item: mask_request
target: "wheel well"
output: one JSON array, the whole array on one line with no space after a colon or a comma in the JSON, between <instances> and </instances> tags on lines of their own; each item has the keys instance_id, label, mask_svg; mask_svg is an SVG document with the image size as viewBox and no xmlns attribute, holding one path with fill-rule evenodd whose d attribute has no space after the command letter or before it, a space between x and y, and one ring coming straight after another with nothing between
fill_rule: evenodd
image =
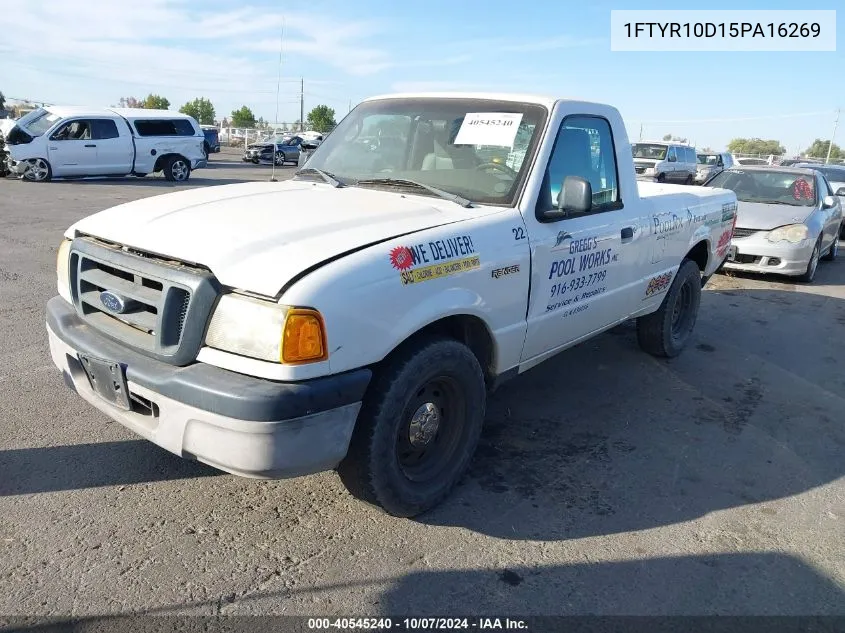
<instances>
[{"instance_id":1,"label":"wheel well","mask_svg":"<svg viewBox=\"0 0 845 633\"><path fill-rule=\"evenodd\" d=\"M185 157L180 154L176 153L168 153L170 154L165 154L158 157L155 163L153 170L155 172L161 171L163 168L165 163L169 158L174 157L178 157L182 159L188 161Z\"/></svg>"},{"instance_id":2,"label":"wheel well","mask_svg":"<svg viewBox=\"0 0 845 633\"><path fill-rule=\"evenodd\" d=\"M454 339L466 345L474 354L478 360L484 374L486 382L490 385L495 377L495 346L493 338L487 326L482 319L471 315L453 315L430 323L407 338L391 352L391 356L397 350L413 344L420 339L433 336L438 336Z\"/></svg>"},{"instance_id":3,"label":"wheel well","mask_svg":"<svg viewBox=\"0 0 845 633\"><path fill-rule=\"evenodd\" d=\"M695 262L698 266L701 272L704 272L707 266L709 259L709 250L706 241L700 241L689 251L685 257L685 259L689 259Z\"/></svg>"}]
</instances>

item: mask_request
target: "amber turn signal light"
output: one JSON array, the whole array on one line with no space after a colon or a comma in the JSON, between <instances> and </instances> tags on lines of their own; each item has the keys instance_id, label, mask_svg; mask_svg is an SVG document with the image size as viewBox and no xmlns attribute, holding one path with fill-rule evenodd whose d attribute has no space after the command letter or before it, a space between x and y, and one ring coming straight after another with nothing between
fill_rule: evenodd
<instances>
[{"instance_id":1,"label":"amber turn signal light","mask_svg":"<svg viewBox=\"0 0 845 633\"><path fill-rule=\"evenodd\" d=\"M281 358L282 363L291 364L324 361L328 358L327 344L324 324L320 313L312 309L291 308L287 314L283 334Z\"/></svg>"}]
</instances>

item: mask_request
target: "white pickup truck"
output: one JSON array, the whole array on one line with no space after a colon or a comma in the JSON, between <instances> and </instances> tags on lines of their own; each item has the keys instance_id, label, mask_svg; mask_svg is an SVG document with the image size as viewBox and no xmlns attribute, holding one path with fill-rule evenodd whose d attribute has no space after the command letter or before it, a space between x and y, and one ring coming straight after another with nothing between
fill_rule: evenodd
<instances>
[{"instance_id":1,"label":"white pickup truck","mask_svg":"<svg viewBox=\"0 0 845 633\"><path fill-rule=\"evenodd\" d=\"M439 503L466 470L481 433L488 391L503 381L627 319L636 319L639 344L649 353L672 358L688 344L697 316L702 287L726 257L736 213L733 191L636 182L631 149L620 114L614 107L586 102L514 95L422 94L367 99L346 116L292 180L201 188L130 202L87 217L68 229L58 251L58 295L47 304L47 327L53 360L79 395L107 415L169 451L244 477L288 478L335 468L351 492L397 516L413 516Z\"/></svg>"},{"instance_id":2,"label":"white pickup truck","mask_svg":"<svg viewBox=\"0 0 845 633\"><path fill-rule=\"evenodd\" d=\"M17 121L7 133L6 141L11 170L27 181L43 182L56 178L99 176L145 176L149 173L161 171L167 180L180 182L189 179L192 170L206 166L208 157L204 150L205 136L196 120L187 115L166 110L119 108L96 109L67 106L45 106L29 113Z\"/></svg>"}]
</instances>

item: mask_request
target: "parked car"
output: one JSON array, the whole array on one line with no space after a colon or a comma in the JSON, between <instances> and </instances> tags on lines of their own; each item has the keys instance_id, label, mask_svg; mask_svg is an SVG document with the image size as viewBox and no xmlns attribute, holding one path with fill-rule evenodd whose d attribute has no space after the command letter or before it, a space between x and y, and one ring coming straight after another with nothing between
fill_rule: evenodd
<instances>
[{"instance_id":1,"label":"parked car","mask_svg":"<svg viewBox=\"0 0 845 633\"><path fill-rule=\"evenodd\" d=\"M695 184L701 184L709 178L734 165L733 159L730 153L724 152L720 153L701 153L697 154L697 162L696 175L694 180Z\"/></svg>"},{"instance_id":2,"label":"parked car","mask_svg":"<svg viewBox=\"0 0 845 633\"><path fill-rule=\"evenodd\" d=\"M736 165L751 166L765 166L770 164L766 159L758 158L745 157L741 158L735 158Z\"/></svg>"},{"instance_id":3,"label":"parked car","mask_svg":"<svg viewBox=\"0 0 845 633\"><path fill-rule=\"evenodd\" d=\"M832 194L838 197L840 204L845 214L845 166L837 165L809 163L795 163L795 167L814 169L818 171L824 175L830 186ZM845 240L845 224L844 222L840 234L840 238Z\"/></svg>"},{"instance_id":4,"label":"parked car","mask_svg":"<svg viewBox=\"0 0 845 633\"><path fill-rule=\"evenodd\" d=\"M737 219L725 268L750 272L773 273L793 276L804 282L813 282L820 258L831 262L837 257L843 217L842 207L838 199L831 194L828 182L818 170L789 167L751 167L742 166L723 171L705 183L705 187L716 187L735 191L738 201Z\"/></svg>"},{"instance_id":5,"label":"parked car","mask_svg":"<svg viewBox=\"0 0 845 633\"><path fill-rule=\"evenodd\" d=\"M250 144L244 153L242 160L245 162L251 162L255 163L275 161L277 165L283 165L287 162L294 162L298 163L300 154L300 147L302 142L302 138L298 136L276 136L256 143Z\"/></svg>"},{"instance_id":6,"label":"parked car","mask_svg":"<svg viewBox=\"0 0 845 633\"><path fill-rule=\"evenodd\" d=\"M337 467L343 482L355 494L397 516L414 516L441 502L467 469L482 431L488 390L574 345L627 320L636 319L639 345L650 355L677 357L692 338L703 286L725 258L735 217L736 195L729 190L638 184L622 118L613 106L521 95L492 97L470 93L445 96L403 95L367 99L348 114L291 181L226 185L136 200L84 218L68 229L58 251L58 295L47 304L47 329L53 361L83 399L120 423L170 451L235 474L268 478L293 477ZM399 155L355 140L379 120L402 130L406 151ZM478 147L512 147L521 130L528 145L517 162L491 163L478 156Z\"/></svg>"},{"instance_id":7,"label":"parked car","mask_svg":"<svg viewBox=\"0 0 845 633\"><path fill-rule=\"evenodd\" d=\"M218 128L214 126L201 126L201 128L205 138L204 145L204 149L207 154L220 152L220 141Z\"/></svg>"},{"instance_id":8,"label":"parked car","mask_svg":"<svg viewBox=\"0 0 845 633\"><path fill-rule=\"evenodd\" d=\"M203 150L204 137L197 122L190 116L166 110L108 108L101 109L55 106L47 106L35 110L18 120L7 136L7 143L12 162L11 169L25 180L42 182L58 177L146 175L153 172L163 172L166 179L173 181L186 181L193 170L207 165L207 158Z\"/></svg>"},{"instance_id":9,"label":"parked car","mask_svg":"<svg viewBox=\"0 0 845 633\"><path fill-rule=\"evenodd\" d=\"M670 142L657 141L653 142L640 142L631 144L635 169L638 179L660 182L681 183L689 185L693 183L696 175L697 161L695 149L691 146Z\"/></svg>"}]
</instances>

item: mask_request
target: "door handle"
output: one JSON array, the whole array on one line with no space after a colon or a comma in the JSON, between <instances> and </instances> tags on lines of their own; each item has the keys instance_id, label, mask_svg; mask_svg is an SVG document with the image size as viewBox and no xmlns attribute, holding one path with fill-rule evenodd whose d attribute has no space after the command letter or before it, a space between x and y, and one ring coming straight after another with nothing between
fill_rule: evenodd
<instances>
[{"instance_id":1,"label":"door handle","mask_svg":"<svg viewBox=\"0 0 845 633\"><path fill-rule=\"evenodd\" d=\"M96 146L96 144L85 144L85 147L88 148L95 148Z\"/></svg>"},{"instance_id":2,"label":"door handle","mask_svg":"<svg viewBox=\"0 0 845 633\"><path fill-rule=\"evenodd\" d=\"M628 240L632 239L634 234L633 227L626 227L621 229L621 236L622 240Z\"/></svg>"}]
</instances>

